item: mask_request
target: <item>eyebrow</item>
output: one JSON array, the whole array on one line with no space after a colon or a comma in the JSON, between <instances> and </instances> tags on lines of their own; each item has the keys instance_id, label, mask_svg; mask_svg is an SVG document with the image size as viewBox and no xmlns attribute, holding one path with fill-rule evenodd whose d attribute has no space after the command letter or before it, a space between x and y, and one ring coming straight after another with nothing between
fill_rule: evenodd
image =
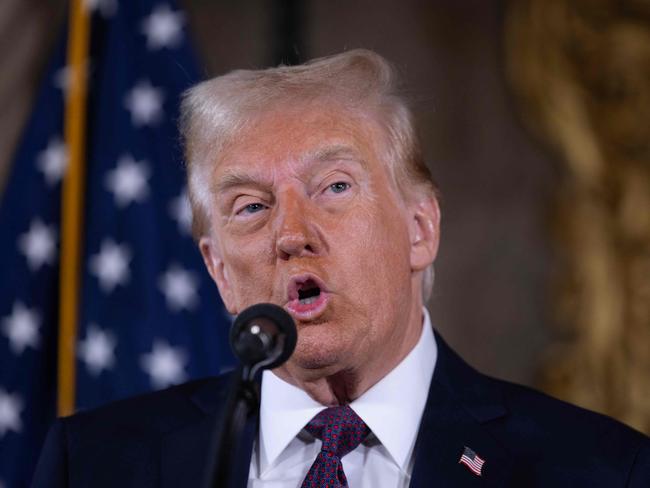
<instances>
[{"instance_id":1,"label":"eyebrow","mask_svg":"<svg viewBox=\"0 0 650 488\"><path fill-rule=\"evenodd\" d=\"M323 163L339 159L357 162L363 168L367 167L366 162L361 158L359 153L352 146L341 144L335 144L319 148L313 151L308 152L300 157L300 161L304 164L310 162ZM265 187L264 183L260 181L257 177L243 172L227 170L220 178L219 182L213 187L213 191L218 195L234 187L245 186L251 186L261 188Z\"/></svg>"},{"instance_id":2,"label":"eyebrow","mask_svg":"<svg viewBox=\"0 0 650 488\"><path fill-rule=\"evenodd\" d=\"M243 186L250 186L261 187L264 185L257 178L245 173L233 172L226 172L220 179L218 183L213 188L216 195L218 195L234 187Z\"/></svg>"}]
</instances>

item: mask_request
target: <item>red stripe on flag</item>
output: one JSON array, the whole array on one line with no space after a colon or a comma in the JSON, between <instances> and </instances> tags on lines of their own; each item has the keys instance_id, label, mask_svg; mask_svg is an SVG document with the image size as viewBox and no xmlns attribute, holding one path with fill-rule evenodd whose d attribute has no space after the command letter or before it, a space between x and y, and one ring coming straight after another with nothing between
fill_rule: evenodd
<instances>
[{"instance_id":1,"label":"red stripe on flag","mask_svg":"<svg viewBox=\"0 0 650 488\"><path fill-rule=\"evenodd\" d=\"M477 456L476 455L476 459L472 459L467 456L463 454L458 462L465 465L473 472L477 475L481 476L482 465L484 464L484 460Z\"/></svg>"}]
</instances>

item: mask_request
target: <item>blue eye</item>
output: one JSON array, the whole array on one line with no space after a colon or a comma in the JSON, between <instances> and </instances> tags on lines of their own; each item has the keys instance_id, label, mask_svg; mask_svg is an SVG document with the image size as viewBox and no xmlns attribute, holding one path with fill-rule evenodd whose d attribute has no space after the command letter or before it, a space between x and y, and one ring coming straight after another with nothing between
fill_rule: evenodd
<instances>
[{"instance_id":1,"label":"blue eye","mask_svg":"<svg viewBox=\"0 0 650 488\"><path fill-rule=\"evenodd\" d=\"M264 205L260 203L251 203L242 208L241 212L251 213L255 213L260 211L264 209Z\"/></svg>"},{"instance_id":2,"label":"blue eye","mask_svg":"<svg viewBox=\"0 0 650 488\"><path fill-rule=\"evenodd\" d=\"M337 182L335 183L330 185L329 188L335 193L341 193L345 191L350 188L350 184L349 184L345 182Z\"/></svg>"}]
</instances>

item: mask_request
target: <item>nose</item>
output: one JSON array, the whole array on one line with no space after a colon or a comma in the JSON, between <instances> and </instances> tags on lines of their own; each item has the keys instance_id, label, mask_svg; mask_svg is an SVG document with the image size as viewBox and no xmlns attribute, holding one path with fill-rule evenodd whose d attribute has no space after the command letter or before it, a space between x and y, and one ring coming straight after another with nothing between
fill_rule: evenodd
<instances>
[{"instance_id":1,"label":"nose","mask_svg":"<svg viewBox=\"0 0 650 488\"><path fill-rule=\"evenodd\" d=\"M299 196L294 192L289 192L278 199L277 206L276 235L275 244L277 256L284 261L294 257L305 257L319 255L321 248L319 234L315 226L315 222L310 210L310 203L308 198Z\"/></svg>"}]
</instances>

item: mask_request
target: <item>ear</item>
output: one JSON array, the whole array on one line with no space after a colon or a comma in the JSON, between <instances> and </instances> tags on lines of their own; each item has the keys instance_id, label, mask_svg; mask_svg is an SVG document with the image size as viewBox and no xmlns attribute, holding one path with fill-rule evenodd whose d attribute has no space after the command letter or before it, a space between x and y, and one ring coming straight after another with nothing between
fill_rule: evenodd
<instances>
[{"instance_id":1,"label":"ear","mask_svg":"<svg viewBox=\"0 0 650 488\"><path fill-rule=\"evenodd\" d=\"M211 277L217 286L223 302L229 313L233 315L237 313L232 285L225 267L218 244L214 238L204 236L199 241L199 248L205 265Z\"/></svg>"},{"instance_id":2,"label":"ear","mask_svg":"<svg viewBox=\"0 0 650 488\"><path fill-rule=\"evenodd\" d=\"M427 195L414 201L410 206L410 233L411 251L410 255L411 267L413 271L420 271L426 269L435 259L437 255L439 243L440 217L440 210L437 198Z\"/></svg>"}]
</instances>

